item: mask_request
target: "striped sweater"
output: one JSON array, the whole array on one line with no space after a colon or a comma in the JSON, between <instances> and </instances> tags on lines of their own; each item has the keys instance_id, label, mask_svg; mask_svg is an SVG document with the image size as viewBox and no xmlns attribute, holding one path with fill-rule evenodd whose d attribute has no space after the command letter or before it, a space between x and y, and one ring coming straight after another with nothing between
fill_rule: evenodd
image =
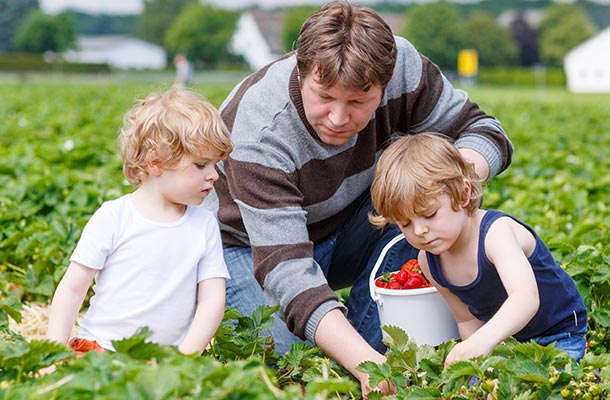
<instances>
[{"instance_id":1,"label":"striped sweater","mask_svg":"<svg viewBox=\"0 0 610 400\"><path fill-rule=\"evenodd\" d=\"M314 342L314 334L320 319L332 309L343 307L327 283L322 271L313 259L313 244L335 232L354 210L356 199L371 187L376 160L381 150L393 136L433 130L442 132L455 139L455 146L475 149L485 157L490 167L490 177L509 166L512 152L512 145L497 120L481 111L475 103L469 101L465 93L452 87L436 66L423 56L405 39L397 37L398 57L394 73L384 93L381 103L369 124L349 142L340 146L331 146L322 142L306 119L295 70L296 62L294 54L289 54L246 78L229 95L220 108L222 116L232 133L234 149L229 158L219 164L220 176L213 193L206 199L205 206L217 212L224 244L252 247L255 276L271 304L280 304L280 313L291 331Z\"/></svg>"}]
</instances>

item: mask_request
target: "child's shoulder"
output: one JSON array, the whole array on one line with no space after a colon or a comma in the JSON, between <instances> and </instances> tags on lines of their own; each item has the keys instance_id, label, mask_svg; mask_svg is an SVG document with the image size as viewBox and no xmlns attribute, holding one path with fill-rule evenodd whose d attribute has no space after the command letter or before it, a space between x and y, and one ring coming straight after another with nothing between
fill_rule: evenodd
<instances>
[{"instance_id":1,"label":"child's shoulder","mask_svg":"<svg viewBox=\"0 0 610 400\"><path fill-rule=\"evenodd\" d=\"M213 224L213 225L217 224L217 219L215 213L210 210L202 205L200 206L188 206L188 208L191 218L196 219L199 221L202 221L207 224Z\"/></svg>"},{"instance_id":2,"label":"child's shoulder","mask_svg":"<svg viewBox=\"0 0 610 400\"><path fill-rule=\"evenodd\" d=\"M99 208L95 211L94 216L101 217L110 218L114 216L119 216L130 210L129 195L124 195L114 199L104 201Z\"/></svg>"}]
</instances>

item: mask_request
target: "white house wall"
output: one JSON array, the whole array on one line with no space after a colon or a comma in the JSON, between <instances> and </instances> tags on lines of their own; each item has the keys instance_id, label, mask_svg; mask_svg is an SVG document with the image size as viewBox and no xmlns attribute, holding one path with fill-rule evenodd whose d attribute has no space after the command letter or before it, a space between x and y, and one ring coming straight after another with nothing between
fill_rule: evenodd
<instances>
[{"instance_id":1,"label":"white house wall","mask_svg":"<svg viewBox=\"0 0 610 400\"><path fill-rule=\"evenodd\" d=\"M241 54L252 69L258 69L275 60L278 56L272 52L251 14L245 11L238 20L236 31L232 39L231 44L232 51L236 54Z\"/></svg>"},{"instance_id":2,"label":"white house wall","mask_svg":"<svg viewBox=\"0 0 610 400\"><path fill-rule=\"evenodd\" d=\"M102 36L98 37L82 37L79 41L79 49L66 52L64 56L67 61L81 63L105 63L114 68L123 69L164 69L167 63L167 56L166 51L161 47L135 38L125 37Z\"/></svg>"},{"instance_id":3,"label":"white house wall","mask_svg":"<svg viewBox=\"0 0 610 400\"><path fill-rule=\"evenodd\" d=\"M575 48L568 53L564 60L564 66L566 74L568 90L572 92L595 93L610 93L610 28L608 28Z\"/></svg>"},{"instance_id":4,"label":"white house wall","mask_svg":"<svg viewBox=\"0 0 610 400\"><path fill-rule=\"evenodd\" d=\"M127 41L113 48L108 51L108 62L110 65L120 69L163 69L166 65L166 53L163 49L143 43L131 41Z\"/></svg>"}]
</instances>

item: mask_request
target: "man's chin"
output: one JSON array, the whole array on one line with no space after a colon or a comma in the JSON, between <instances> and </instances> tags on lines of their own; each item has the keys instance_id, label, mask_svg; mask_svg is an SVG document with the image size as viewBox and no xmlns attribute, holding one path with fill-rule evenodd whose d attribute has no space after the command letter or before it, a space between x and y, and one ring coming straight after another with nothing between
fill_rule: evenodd
<instances>
[{"instance_id":1,"label":"man's chin","mask_svg":"<svg viewBox=\"0 0 610 400\"><path fill-rule=\"evenodd\" d=\"M322 142L328 145L335 146L339 147L347 143L351 140L353 136L342 136L322 135L318 134L319 137Z\"/></svg>"}]
</instances>

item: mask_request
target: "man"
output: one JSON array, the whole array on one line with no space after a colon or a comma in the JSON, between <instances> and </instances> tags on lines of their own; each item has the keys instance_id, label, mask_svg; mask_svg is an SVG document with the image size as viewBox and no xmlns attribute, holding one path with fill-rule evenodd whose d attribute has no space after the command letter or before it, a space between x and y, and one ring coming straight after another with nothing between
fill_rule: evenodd
<instances>
[{"instance_id":1,"label":"man","mask_svg":"<svg viewBox=\"0 0 610 400\"><path fill-rule=\"evenodd\" d=\"M510 164L512 145L497 120L481 111L462 91L454 89L434 64L424 57L405 39L394 36L386 23L374 11L342 1L334 1L324 6L307 20L302 27L296 50L249 76L233 90L221 107L222 116L232 133L234 152L219 166L220 178L206 205L218 212L225 248L225 258L232 277L227 288L228 303L248 316L260 303L280 304L280 318L271 332L280 352L287 351L294 338L290 332L317 345L360 380L364 396L369 393L368 377L355 369L359 362L369 360L380 363L385 361L376 305L369 296L368 277L383 246L400 232L395 226L376 231L366 217L372 211L369 190L373 177L376 159L392 137L432 130L443 132L475 166L480 177L491 178ZM416 257L417 251L404 242L387 254L384 270L397 270L407 259ZM340 303L333 289L352 286L347 304Z\"/></svg>"}]
</instances>

